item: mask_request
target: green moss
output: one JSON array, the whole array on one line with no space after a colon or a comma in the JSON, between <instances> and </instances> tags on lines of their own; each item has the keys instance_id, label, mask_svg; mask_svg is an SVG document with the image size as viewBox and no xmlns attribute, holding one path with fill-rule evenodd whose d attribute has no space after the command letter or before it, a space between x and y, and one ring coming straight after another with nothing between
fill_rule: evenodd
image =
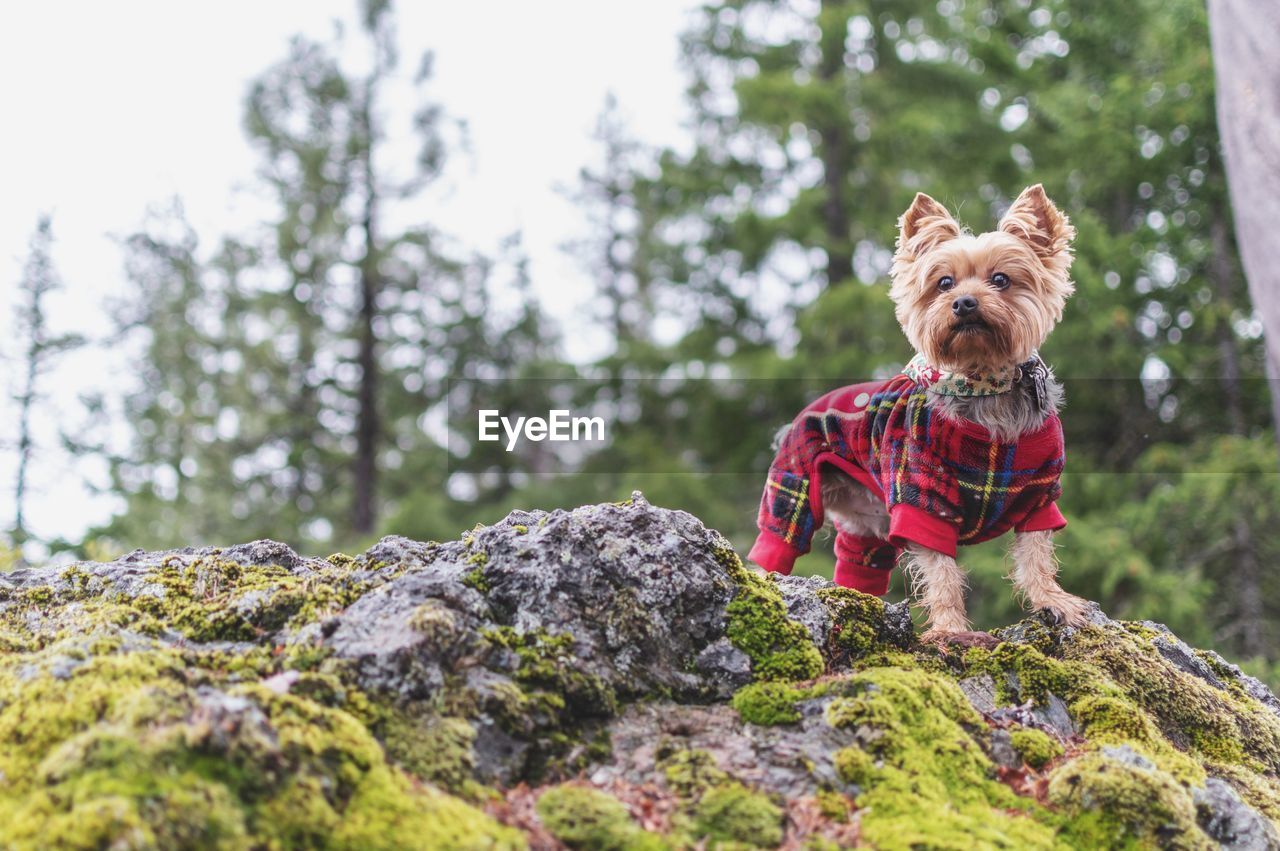
<instances>
[{"instance_id":1,"label":"green moss","mask_svg":"<svg viewBox=\"0 0 1280 851\"><path fill-rule=\"evenodd\" d=\"M872 755L855 745L841 749L834 756L833 761L835 769L842 780L861 789L867 789L874 783L877 773L878 767L875 759Z\"/></svg>"},{"instance_id":2,"label":"green moss","mask_svg":"<svg viewBox=\"0 0 1280 851\"><path fill-rule=\"evenodd\" d=\"M617 713L617 698L612 689L598 677L587 673L577 666L572 634L564 633L554 635L542 629L524 633L506 626L482 631L491 645L514 652L519 660L513 678L525 688L528 695L553 710L569 709L575 718L610 717Z\"/></svg>"},{"instance_id":3,"label":"green moss","mask_svg":"<svg viewBox=\"0 0 1280 851\"><path fill-rule=\"evenodd\" d=\"M1022 758L1026 764L1035 769L1040 769L1045 765L1063 754L1064 750L1060 743L1042 731L1030 728L1021 728L1012 731L1010 735L1012 745Z\"/></svg>"},{"instance_id":4,"label":"green moss","mask_svg":"<svg viewBox=\"0 0 1280 851\"><path fill-rule=\"evenodd\" d=\"M660 749L656 766L676 794L685 799L697 799L707 790L730 781L729 775L719 768L713 756L704 750L683 748L671 751Z\"/></svg>"},{"instance_id":5,"label":"green moss","mask_svg":"<svg viewBox=\"0 0 1280 851\"><path fill-rule=\"evenodd\" d=\"M832 821L843 823L848 821L852 805L848 797L832 790L819 790L816 796L820 811L824 817Z\"/></svg>"},{"instance_id":6,"label":"green moss","mask_svg":"<svg viewBox=\"0 0 1280 851\"><path fill-rule=\"evenodd\" d=\"M476 735L475 727L467 719L435 715L417 708L388 710L381 725L381 736L388 758L415 776L449 791L473 800L485 797L485 789L473 779L475 763L473 745Z\"/></svg>"},{"instance_id":7,"label":"green moss","mask_svg":"<svg viewBox=\"0 0 1280 851\"><path fill-rule=\"evenodd\" d=\"M584 767L587 760L607 754L610 748L607 731L602 730L600 722L618 713L618 695L603 679L585 670L575 654L573 637L568 634L553 635L542 629L525 633L506 626L482 631L490 647L490 664L509 670L513 683L488 683L480 696L465 688L446 690L444 701L446 713L474 718L481 710L495 719L504 731L532 745L523 758L520 774L529 779L571 774ZM503 653L514 654L514 670L511 662Z\"/></svg>"},{"instance_id":8,"label":"green moss","mask_svg":"<svg viewBox=\"0 0 1280 851\"><path fill-rule=\"evenodd\" d=\"M1240 766L1252 771L1275 772L1280 769L1280 720L1237 687L1219 688L1172 665L1154 644L1166 634L1139 624L1097 625L1066 633L1026 622L1018 627L1034 641L1035 647L1005 642L993 650L974 649L965 654L966 673L990 673L997 686L997 698L1003 703L1018 703L1028 699L1042 704L1053 694L1066 701L1083 737L1093 746L1124 743L1155 762L1158 768L1183 783L1203 783L1207 767Z\"/></svg>"},{"instance_id":9,"label":"green moss","mask_svg":"<svg viewBox=\"0 0 1280 851\"><path fill-rule=\"evenodd\" d=\"M820 836L811 836L806 839L805 843L802 847L804 851L840 851L844 846L834 840Z\"/></svg>"},{"instance_id":10,"label":"green moss","mask_svg":"<svg viewBox=\"0 0 1280 851\"><path fill-rule=\"evenodd\" d=\"M1047 792L1050 803L1072 814L1093 816L1082 823L1089 831L1093 841L1100 841L1096 847L1122 847L1133 844L1170 849L1210 849L1218 847L1197 827L1195 807L1189 792L1168 773L1125 765L1096 752L1070 761L1056 770L1051 777Z\"/></svg>"},{"instance_id":11,"label":"green moss","mask_svg":"<svg viewBox=\"0 0 1280 851\"><path fill-rule=\"evenodd\" d=\"M732 705L744 721L760 725L773 725L794 723L800 720L801 716L795 705L796 701L804 697L804 692L781 682L761 682L748 685L740 690L733 696Z\"/></svg>"},{"instance_id":12,"label":"green moss","mask_svg":"<svg viewBox=\"0 0 1280 851\"><path fill-rule=\"evenodd\" d=\"M1256 773L1235 765L1210 763L1206 768L1208 775L1224 779L1236 790L1247 804L1274 822L1280 822L1280 778Z\"/></svg>"},{"instance_id":13,"label":"green moss","mask_svg":"<svg viewBox=\"0 0 1280 851\"><path fill-rule=\"evenodd\" d=\"M1273 773L1280 771L1280 719L1251 698L1234 691L1219 689L1174 667L1151 643L1158 634L1092 627L1080 631L1063 649L1064 658L1090 666L1094 672L1092 693L1108 693L1129 704L1128 714L1140 713L1149 720L1155 733L1171 747L1189 751L1201 761L1235 764ZM1114 725L1123 712L1114 706L1104 715ZM1130 720L1129 725L1136 733L1140 723ZM1109 687L1096 685L1097 681L1105 681Z\"/></svg>"},{"instance_id":14,"label":"green moss","mask_svg":"<svg viewBox=\"0 0 1280 851\"><path fill-rule=\"evenodd\" d=\"M881 599L848 588L832 587L820 589L816 596L825 604L833 623L830 640L833 647L854 658L864 655L882 644L881 632L884 624L885 605Z\"/></svg>"},{"instance_id":15,"label":"green moss","mask_svg":"<svg viewBox=\"0 0 1280 851\"><path fill-rule=\"evenodd\" d=\"M458 613L447 604L437 598L431 598L414 609L408 619L409 626L426 638L432 653L445 653L464 643L471 634L469 628L460 621Z\"/></svg>"},{"instance_id":16,"label":"green moss","mask_svg":"<svg viewBox=\"0 0 1280 851\"><path fill-rule=\"evenodd\" d=\"M126 627L143 635L158 636L174 632L193 642L267 643L284 627L299 627L337 613L366 592L396 575L395 569L360 570L355 559L334 557L324 567L300 574L276 565L242 565L215 554L199 557L187 564L175 556L147 574L148 583L137 596L124 595L102 580L75 566L63 571L59 585L32 588L15 594L16 605L0 611L0 632L32 633L32 627L18 616L24 608L35 607L46 613L48 623L69 633L92 634L106 627Z\"/></svg>"},{"instance_id":17,"label":"green moss","mask_svg":"<svg viewBox=\"0 0 1280 851\"><path fill-rule=\"evenodd\" d=\"M707 840L707 846L712 849L735 843L764 848L777 846L783 838L782 810L762 794L735 783L731 783L710 789L699 800L694 811L694 834Z\"/></svg>"},{"instance_id":18,"label":"green moss","mask_svg":"<svg viewBox=\"0 0 1280 851\"><path fill-rule=\"evenodd\" d=\"M41 607L45 607L51 604L55 599L55 593L50 587L44 586L36 586L20 592L20 603L30 606Z\"/></svg>"},{"instance_id":19,"label":"green moss","mask_svg":"<svg viewBox=\"0 0 1280 851\"><path fill-rule=\"evenodd\" d=\"M480 594L488 594L491 589L491 585L485 575L483 565L477 567L466 574L463 578L463 584L478 591Z\"/></svg>"},{"instance_id":20,"label":"green moss","mask_svg":"<svg viewBox=\"0 0 1280 851\"><path fill-rule=\"evenodd\" d=\"M91 656L62 679L38 671L70 650L65 640L23 660L0 659L0 808L7 848L199 847L432 848L523 847L523 838L462 801L411 783L391 766L359 716L323 705L308 694L282 694L256 684L233 684L215 669L195 667L176 650L156 648ZM331 688L324 699L338 700Z\"/></svg>"},{"instance_id":21,"label":"green moss","mask_svg":"<svg viewBox=\"0 0 1280 851\"><path fill-rule=\"evenodd\" d=\"M1021 703L1029 700L1042 706L1052 693L1061 696L1073 694L1080 683L1088 679L1088 672L1076 665L1072 665L1048 656L1035 646L1002 642L993 649L972 648L965 653L964 662L970 674L989 673L997 685L997 697L1003 703Z\"/></svg>"},{"instance_id":22,"label":"green moss","mask_svg":"<svg viewBox=\"0 0 1280 851\"><path fill-rule=\"evenodd\" d=\"M825 666L822 656L803 625L789 618L781 595L770 580L747 571L734 551L727 548L714 550L713 555L726 569L737 585L737 592L727 608L728 622L725 635L751 659L753 676L758 680L804 680L819 677Z\"/></svg>"},{"instance_id":23,"label":"green moss","mask_svg":"<svg viewBox=\"0 0 1280 851\"><path fill-rule=\"evenodd\" d=\"M1154 744L1159 735L1147 714L1129 700L1112 695L1091 695L1082 698L1071 705L1072 714L1087 739L1094 743L1105 744L1137 743L1146 746Z\"/></svg>"},{"instance_id":24,"label":"green moss","mask_svg":"<svg viewBox=\"0 0 1280 851\"><path fill-rule=\"evenodd\" d=\"M631 818L625 806L608 794L586 786L576 785L563 785L544 792L537 801L536 810L542 823L556 838L575 851L663 851L672 847L659 836L645 832Z\"/></svg>"},{"instance_id":25,"label":"green moss","mask_svg":"<svg viewBox=\"0 0 1280 851\"><path fill-rule=\"evenodd\" d=\"M945 675L923 670L884 668L863 671L847 678L841 690L849 695L831 700L826 717L833 726L855 730L864 747L846 748L836 754L835 763L841 778L861 790L857 800L863 837L869 844L882 849L942 848L1045 848L1055 846L1052 814L994 780L994 768L981 746L987 728L954 682Z\"/></svg>"}]
</instances>

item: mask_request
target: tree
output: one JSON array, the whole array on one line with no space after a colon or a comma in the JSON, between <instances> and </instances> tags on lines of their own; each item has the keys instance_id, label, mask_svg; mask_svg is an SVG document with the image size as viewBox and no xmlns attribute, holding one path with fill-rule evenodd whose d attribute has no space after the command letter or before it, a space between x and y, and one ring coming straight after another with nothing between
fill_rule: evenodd
<instances>
[{"instance_id":1,"label":"tree","mask_svg":"<svg viewBox=\"0 0 1280 851\"><path fill-rule=\"evenodd\" d=\"M604 308L599 315L611 334L617 356L635 355L637 345L650 342L654 309L649 277L651 270L644 250L652 245L651 208L644 203L643 191L651 184L650 175L644 174L646 150L630 134L616 98L611 92L597 120L593 138L598 146L600 160L596 167L586 166L580 170L578 186L567 195L581 206L593 229L589 236L566 244L565 251L576 257L593 279Z\"/></svg>"},{"instance_id":2,"label":"tree","mask_svg":"<svg viewBox=\"0 0 1280 851\"><path fill-rule=\"evenodd\" d=\"M1217 89L1217 121L1220 129L1240 254L1255 309L1260 313L1265 333L1272 419L1280 443L1280 394L1273 383L1280 379L1280 249L1271 228L1280 217L1280 129L1280 58L1273 46L1280 35L1280 11L1273 5L1242 0L1212 0L1208 3ZM1227 210L1222 209L1220 221L1226 220Z\"/></svg>"},{"instance_id":3,"label":"tree","mask_svg":"<svg viewBox=\"0 0 1280 851\"><path fill-rule=\"evenodd\" d=\"M290 285L283 292L264 294L264 300L282 304L290 320L287 332L297 333L298 363L292 368L290 419L309 433L296 433L289 453L297 501L308 511L320 501L316 489L333 487L331 482L319 483L313 467L326 464L312 448L326 408L340 420L352 419L353 440L350 528L358 534L370 534L376 522L378 458L383 429L378 388L380 376L378 326L388 318L378 301L387 285L379 268L388 249L379 230L386 196L410 197L438 172L443 149L435 125L439 111L429 106L420 113L417 128L422 135L418 175L392 186L377 170L377 150L386 139L377 99L385 82L398 63L389 3L372 1L362 4L361 26L368 39L370 70L357 76L344 71L333 48L297 38L287 60L266 72L253 84L245 121L252 139L265 154L263 174L273 187L280 214L275 227L276 257L284 267ZM322 348L330 344L347 349L331 367L319 361ZM422 65L421 82L430 69L429 56Z\"/></svg>"},{"instance_id":4,"label":"tree","mask_svg":"<svg viewBox=\"0 0 1280 851\"><path fill-rule=\"evenodd\" d=\"M1247 605L1268 589L1267 512L1233 512L1223 491L1193 481L1240 446L1253 448L1271 422L1260 386L1265 361L1238 259L1208 72L1211 64L1205 8L1196 0L1108 4L1084 0L953 2L728 0L703 7L683 42L693 120L692 151L665 150L645 198L655 213L644 253L648 282L661 319L683 321L683 338L662 352L675 387L629 431L636 436L591 463L624 460L635 470L678 456L687 469L716 471L707 488L685 481L679 505L709 519L745 546L773 431L822 389L897 368L909 355L884 288L896 219L917 189L939 196L974 230L989 229L1022 186L1041 181L1079 228L1073 276L1078 290L1043 353L1067 381L1069 462L1064 503L1072 524L1061 540L1073 590L1101 599L1118 612L1194 626L1198 617L1225 647L1275 654L1265 609ZM972 608L980 622L1010 618L1001 553L989 547L967 557L975 570ZM1202 499L1204 523L1170 536L1161 527ZM1172 445L1185 454L1191 471L1184 482L1168 465L1148 474ZM1230 582L1209 582L1210 573L1236 561ZM802 569L822 571L821 559L809 559ZM712 373L729 380L689 380ZM1206 562L1205 546L1221 541Z\"/></svg>"},{"instance_id":5,"label":"tree","mask_svg":"<svg viewBox=\"0 0 1280 851\"><path fill-rule=\"evenodd\" d=\"M40 405L46 398L43 382L59 355L85 344L83 338L73 334L57 334L50 329L48 298L63 286L53 264L51 253L53 234L51 217L45 215L40 217L29 245L29 253L18 288L20 301L15 312L14 334L21 348L19 385L12 397L18 408L17 439L16 443L17 467L13 490L15 511L10 537L12 545L19 550L32 538L25 513L30 486L31 469L41 448L37 441L34 418Z\"/></svg>"},{"instance_id":6,"label":"tree","mask_svg":"<svg viewBox=\"0 0 1280 851\"><path fill-rule=\"evenodd\" d=\"M250 343L263 329L248 312L241 275L257 261L229 244L214 261L202 258L198 236L187 222L180 201L150 212L143 227L124 241L126 275L131 284L130 298L112 306L113 344L130 351L136 383L121 392L122 414L130 434L127 446L114 447L109 435L89 430L76 447L79 452L100 454L108 463L110 491L123 498L126 510L89 535L133 544L174 545L182 541L218 542L233 529L255 537L269 537L278 513L262 510L264 483L246 475L239 458L263 447L264 405L249 369L264 342ZM91 420L102 423L113 402L100 392L86 399Z\"/></svg>"},{"instance_id":7,"label":"tree","mask_svg":"<svg viewBox=\"0 0 1280 851\"><path fill-rule=\"evenodd\" d=\"M423 93L432 68L428 53L410 81L401 76L389 3L363 3L360 32L368 63L353 72L342 31L329 43L294 38L285 59L264 71L249 87L244 128L261 157L260 177L275 210L264 227L226 239L205 253L177 210L128 240L128 269L137 296L121 316L121 329L141 342L137 370L146 379L126 398L126 415L134 433L129 449L112 457L113 490L126 497L126 510L99 533L134 544L163 545L269 536L309 545L355 545L405 516L401 508L428 491L448 508L440 517L461 517L511 488L512 459L496 459L496 474L468 492L470 503L455 505L445 493L453 467L448 449L427 432L428 421L448 405L453 379L532 374L553 358L555 342L528 290L527 265L516 237L494 258L462 251L421 214L448 152L459 144L455 124ZM387 90L411 85L419 106L409 115L389 110ZM510 310L498 290L516 295ZM408 143L417 155L402 156Z\"/></svg>"}]
</instances>

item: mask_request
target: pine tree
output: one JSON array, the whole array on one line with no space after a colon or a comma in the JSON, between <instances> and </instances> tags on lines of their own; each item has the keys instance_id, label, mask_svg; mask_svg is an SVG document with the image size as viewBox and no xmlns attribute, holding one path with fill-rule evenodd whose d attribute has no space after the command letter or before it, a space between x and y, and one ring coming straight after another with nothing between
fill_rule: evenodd
<instances>
[{"instance_id":1,"label":"pine tree","mask_svg":"<svg viewBox=\"0 0 1280 851\"><path fill-rule=\"evenodd\" d=\"M113 490L127 498L127 509L99 534L136 545L210 542L269 536L305 545L359 545L425 491L440 495L452 515L463 515L479 503L455 506L445 492L452 469L449 451L424 430L426 422L449 403L453 379L535 371L553 357L554 341L527 289L527 271L518 245L506 246L499 261L459 250L420 213L455 139L458 125L423 95L432 68L428 53L411 82L401 76L389 3L362 4L359 36L368 60L360 71L346 67L345 35L325 43L295 37L286 58L255 79L247 96L244 127L261 157L260 177L275 210L264 228L232 237L205 253L178 214L128 240L129 271L136 295L120 325L143 342L137 365L145 380L127 398L126 414L135 435L129 450L112 457ZM517 310L495 305L498 269L515 268ZM393 113L387 91L412 84L420 105L410 116ZM396 167L409 140L417 151L410 170ZM493 489L485 486L470 495L482 502Z\"/></svg>"},{"instance_id":2,"label":"pine tree","mask_svg":"<svg viewBox=\"0 0 1280 851\"><path fill-rule=\"evenodd\" d=\"M650 277L652 270L645 250L652 246L651 205L645 204L644 191L652 185L652 175L645 173L648 152L631 134L616 97L610 92L596 122L593 139L597 146L598 163L580 168L578 185L566 194L581 208L592 229L588 236L565 244L565 251L575 257L593 279L601 306L595 315L610 332L616 356L636 355L636 346L651 342L654 308Z\"/></svg>"},{"instance_id":3,"label":"pine tree","mask_svg":"<svg viewBox=\"0 0 1280 851\"><path fill-rule=\"evenodd\" d=\"M19 553L32 537L26 514L31 485L31 474L41 452L48 449L37 440L38 429L35 419L47 397L45 381L58 356L84 344L84 339L78 335L55 333L51 328L49 312L49 296L64 286L50 257L53 240L52 219L46 215L40 217L31 240L23 274L17 288L19 299L15 312L14 335L20 346L19 377L11 399L17 405L16 474L13 487L14 513L10 535L11 544Z\"/></svg>"}]
</instances>

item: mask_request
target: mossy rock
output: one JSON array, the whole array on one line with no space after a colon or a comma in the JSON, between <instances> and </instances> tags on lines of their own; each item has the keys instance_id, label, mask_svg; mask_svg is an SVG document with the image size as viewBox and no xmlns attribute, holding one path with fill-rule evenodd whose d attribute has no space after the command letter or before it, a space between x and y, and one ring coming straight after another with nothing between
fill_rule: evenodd
<instances>
[{"instance_id":1,"label":"mossy rock","mask_svg":"<svg viewBox=\"0 0 1280 851\"><path fill-rule=\"evenodd\" d=\"M1088 821L1090 834L1100 847L1119 847L1127 844L1190 851L1204 851L1218 847L1197 825L1195 802L1188 790L1167 773L1157 770L1153 764L1140 760L1123 760L1098 752L1079 757L1054 772L1048 788L1048 802L1069 813L1092 816Z\"/></svg>"},{"instance_id":2,"label":"mossy rock","mask_svg":"<svg viewBox=\"0 0 1280 851\"><path fill-rule=\"evenodd\" d=\"M725 784L707 790L700 798L694 811L694 835L706 842L709 848L741 847L766 848L775 847L783 838L783 811L764 795L737 784Z\"/></svg>"},{"instance_id":3,"label":"mossy rock","mask_svg":"<svg viewBox=\"0 0 1280 851\"><path fill-rule=\"evenodd\" d=\"M576 851L669 851L674 847L663 837L645 832L634 822L625 806L608 794L586 786L564 785L545 791L538 799L536 807L539 818L548 831L567 846Z\"/></svg>"},{"instance_id":4,"label":"mossy rock","mask_svg":"<svg viewBox=\"0 0 1280 851\"><path fill-rule=\"evenodd\" d=\"M1035 769L1043 768L1046 764L1065 753L1062 745L1052 737L1040 730L1032 728L1022 728L1011 732L1011 744L1027 765Z\"/></svg>"},{"instance_id":5,"label":"mossy rock","mask_svg":"<svg viewBox=\"0 0 1280 851\"><path fill-rule=\"evenodd\" d=\"M515 848L552 840L574 849L839 848L1210 848L1247 838L1259 847L1280 847L1280 700L1221 657L1189 648L1159 625L1114 622L1095 610L1083 629L1064 628L1031 618L997 631L998 645L965 651L916 644L906 609L815 579L764 577L747 570L724 538L683 513L654 508L640 498L556 513L521 512L441 545L388 537L361 555L306 559L275 542L130 555L112 563L19 569L0 575L0 848Z\"/></svg>"},{"instance_id":6,"label":"mossy rock","mask_svg":"<svg viewBox=\"0 0 1280 851\"><path fill-rule=\"evenodd\" d=\"M726 634L730 641L750 658L754 677L759 680L775 680L790 681L811 679L820 675L825 667L824 659L805 627L789 617L782 595L773 584L773 579L747 572L734 552L727 550L716 554L737 583L736 594L725 610L728 617Z\"/></svg>"},{"instance_id":7,"label":"mossy rock","mask_svg":"<svg viewBox=\"0 0 1280 851\"><path fill-rule=\"evenodd\" d=\"M732 704L744 721L764 726L793 723L799 720L801 716L795 704L806 693L785 683L768 681L749 685L738 691L734 696Z\"/></svg>"}]
</instances>

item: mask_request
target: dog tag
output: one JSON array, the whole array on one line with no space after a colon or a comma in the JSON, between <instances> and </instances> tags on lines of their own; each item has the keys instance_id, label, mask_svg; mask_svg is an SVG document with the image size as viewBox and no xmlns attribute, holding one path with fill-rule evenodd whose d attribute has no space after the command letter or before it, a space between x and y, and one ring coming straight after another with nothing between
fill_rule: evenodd
<instances>
[{"instance_id":1,"label":"dog tag","mask_svg":"<svg viewBox=\"0 0 1280 851\"><path fill-rule=\"evenodd\" d=\"M1042 361L1037 358L1033 358L1020 367L1023 380L1029 382L1031 391L1034 395L1037 410L1044 412L1047 401L1047 390L1046 386L1047 376L1047 371Z\"/></svg>"}]
</instances>

